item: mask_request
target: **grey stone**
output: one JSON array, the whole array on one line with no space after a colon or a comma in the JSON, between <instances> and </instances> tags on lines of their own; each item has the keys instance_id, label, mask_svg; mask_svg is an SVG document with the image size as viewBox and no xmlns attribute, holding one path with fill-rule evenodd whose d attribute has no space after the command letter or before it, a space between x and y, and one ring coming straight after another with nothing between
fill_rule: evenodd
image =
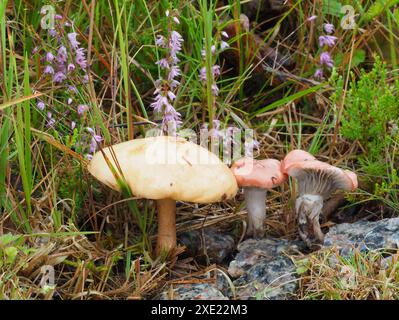
<instances>
[{"instance_id":1,"label":"grey stone","mask_svg":"<svg viewBox=\"0 0 399 320\"><path fill-rule=\"evenodd\" d=\"M238 245L239 252L231 263L228 270L231 276L239 278L234 281L237 299L287 299L292 298L298 287L298 280L295 266L291 259L287 256L290 253L298 252L303 245L301 242L282 239L263 239L259 240L249 239Z\"/></svg>"},{"instance_id":2,"label":"grey stone","mask_svg":"<svg viewBox=\"0 0 399 320\"><path fill-rule=\"evenodd\" d=\"M221 264L228 256L232 254L235 249L235 242L233 237L228 234L212 228L206 228L201 230L196 230L179 234L178 239L180 243L186 246L188 254L191 256L204 260L209 263L214 263Z\"/></svg>"},{"instance_id":3,"label":"grey stone","mask_svg":"<svg viewBox=\"0 0 399 320\"><path fill-rule=\"evenodd\" d=\"M207 283L195 283L197 284L192 284L174 285L168 288L159 295L158 299L163 300L228 300L228 298L222 294L222 293L218 288L217 284Z\"/></svg>"},{"instance_id":4,"label":"grey stone","mask_svg":"<svg viewBox=\"0 0 399 320\"><path fill-rule=\"evenodd\" d=\"M341 255L354 249L362 251L372 250L384 248L387 249L395 249L399 247L399 218L392 218L390 219L385 219L374 222L366 221L360 221L350 224L351 223L346 223L333 226L326 235L324 241L324 246L335 246L341 249Z\"/></svg>"}]
</instances>

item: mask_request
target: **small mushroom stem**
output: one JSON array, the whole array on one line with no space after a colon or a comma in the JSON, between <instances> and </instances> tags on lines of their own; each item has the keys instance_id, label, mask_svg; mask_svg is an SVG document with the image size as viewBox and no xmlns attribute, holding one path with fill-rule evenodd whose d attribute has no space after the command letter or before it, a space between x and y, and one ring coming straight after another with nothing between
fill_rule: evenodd
<instances>
[{"instance_id":1,"label":"small mushroom stem","mask_svg":"<svg viewBox=\"0 0 399 320\"><path fill-rule=\"evenodd\" d=\"M168 252L172 249L176 247L176 201L169 199L163 199L157 200L158 220L158 233L156 251L157 255L161 254L164 250Z\"/></svg>"},{"instance_id":2,"label":"small mushroom stem","mask_svg":"<svg viewBox=\"0 0 399 320\"><path fill-rule=\"evenodd\" d=\"M245 202L248 213L248 224L247 235L252 236L255 238L259 238L263 237L264 233L264 226L263 224L266 217L266 189L253 187L245 187L244 190L245 198Z\"/></svg>"},{"instance_id":3,"label":"small mushroom stem","mask_svg":"<svg viewBox=\"0 0 399 320\"><path fill-rule=\"evenodd\" d=\"M319 195L305 194L298 197L296 201L296 211L298 218L299 235L309 248L323 243L324 239L324 235L321 229L319 219L323 206L323 197Z\"/></svg>"}]
</instances>

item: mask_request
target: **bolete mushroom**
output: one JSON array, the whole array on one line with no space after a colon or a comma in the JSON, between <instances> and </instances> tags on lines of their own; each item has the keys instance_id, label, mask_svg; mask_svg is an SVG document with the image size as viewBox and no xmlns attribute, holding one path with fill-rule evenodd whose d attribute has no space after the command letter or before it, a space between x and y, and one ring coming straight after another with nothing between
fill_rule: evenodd
<instances>
[{"instance_id":1,"label":"bolete mushroom","mask_svg":"<svg viewBox=\"0 0 399 320\"><path fill-rule=\"evenodd\" d=\"M356 174L348 170L344 170L317 160L313 160L308 157L299 157L296 162L292 154L290 152L283 161L282 171L292 177L296 178L298 183L298 195L295 207L298 219L299 235L309 248L323 243L324 239L324 235L321 229L319 220L323 205L324 200L337 190L352 191L356 189L358 185ZM293 151L297 153L297 149Z\"/></svg>"},{"instance_id":2,"label":"bolete mushroom","mask_svg":"<svg viewBox=\"0 0 399 320\"><path fill-rule=\"evenodd\" d=\"M168 251L176 246L176 201L183 201L197 203L210 203L222 201L234 197L238 188L235 178L229 169L217 156L206 149L196 144L180 138L164 136L153 137L133 140L117 144L103 149L95 154L88 167L91 174L105 184L113 189L120 191L120 187L105 158L105 157L114 168L118 168L132 192L136 197L156 200L158 212L158 233L156 251L158 255L163 251Z\"/></svg>"},{"instance_id":3,"label":"bolete mushroom","mask_svg":"<svg viewBox=\"0 0 399 320\"><path fill-rule=\"evenodd\" d=\"M248 213L248 222L247 235L259 238L264 235L264 221L266 217L266 194L267 190L275 187L281 184L286 180L286 176L281 171L281 165L280 161L273 159L257 160L246 157L235 162L232 167L232 170L237 180L238 185L244 189L245 203Z\"/></svg>"}]
</instances>

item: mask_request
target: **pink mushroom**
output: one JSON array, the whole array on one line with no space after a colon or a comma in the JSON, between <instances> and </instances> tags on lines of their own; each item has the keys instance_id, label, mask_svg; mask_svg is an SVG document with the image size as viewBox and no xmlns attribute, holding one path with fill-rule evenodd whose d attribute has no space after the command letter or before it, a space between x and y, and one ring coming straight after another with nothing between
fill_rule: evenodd
<instances>
[{"instance_id":1,"label":"pink mushroom","mask_svg":"<svg viewBox=\"0 0 399 320\"><path fill-rule=\"evenodd\" d=\"M356 174L348 170L344 170L320 161L314 160L313 156L308 157L305 153L294 150L287 155L282 164L282 171L292 177L296 178L298 182L298 196L296 200L296 213L298 217L299 233L303 241L310 247L324 242L324 235L321 230L319 219L323 206L323 201L333 193L338 190L352 191L356 189L358 185ZM300 157L295 158L296 154Z\"/></svg>"},{"instance_id":2,"label":"pink mushroom","mask_svg":"<svg viewBox=\"0 0 399 320\"><path fill-rule=\"evenodd\" d=\"M248 225L247 234L256 238L261 238L264 234L264 227L263 223L266 216L266 191L281 184L288 178L281 171L281 165L280 161L273 159L259 160L255 160L251 158L242 158L234 163L232 167L233 174L235 175L238 185L244 188L245 202L248 213Z\"/></svg>"}]
</instances>

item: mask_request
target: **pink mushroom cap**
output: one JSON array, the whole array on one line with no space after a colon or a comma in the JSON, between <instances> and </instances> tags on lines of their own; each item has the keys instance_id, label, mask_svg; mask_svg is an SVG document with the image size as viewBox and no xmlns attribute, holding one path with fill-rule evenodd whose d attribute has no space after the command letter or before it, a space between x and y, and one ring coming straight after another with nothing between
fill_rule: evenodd
<instances>
[{"instance_id":1,"label":"pink mushroom cap","mask_svg":"<svg viewBox=\"0 0 399 320\"><path fill-rule=\"evenodd\" d=\"M288 167L295 163L300 162L317 160L314 156L307 152L302 150L296 149L298 150L293 150L287 154L283 160L281 162L282 171L283 173L287 173L287 171Z\"/></svg>"},{"instance_id":2,"label":"pink mushroom cap","mask_svg":"<svg viewBox=\"0 0 399 320\"><path fill-rule=\"evenodd\" d=\"M325 180L329 179L331 185L330 188L333 189L341 189L347 191L351 191L355 190L358 186L357 175L349 170L344 170L326 163L316 160L310 160L308 161L296 162L292 164L285 168L288 175L298 179L304 179L308 176L318 174L320 178L319 180ZM316 179L308 179L314 183ZM320 188L323 187L323 183L320 182Z\"/></svg>"},{"instance_id":3,"label":"pink mushroom cap","mask_svg":"<svg viewBox=\"0 0 399 320\"><path fill-rule=\"evenodd\" d=\"M287 180L287 176L281 172L281 165L280 161L273 159L257 160L250 158L246 157L238 160L234 163L231 169L236 178L238 185L242 187L255 187L259 188L270 189L275 187L283 183Z\"/></svg>"}]
</instances>

